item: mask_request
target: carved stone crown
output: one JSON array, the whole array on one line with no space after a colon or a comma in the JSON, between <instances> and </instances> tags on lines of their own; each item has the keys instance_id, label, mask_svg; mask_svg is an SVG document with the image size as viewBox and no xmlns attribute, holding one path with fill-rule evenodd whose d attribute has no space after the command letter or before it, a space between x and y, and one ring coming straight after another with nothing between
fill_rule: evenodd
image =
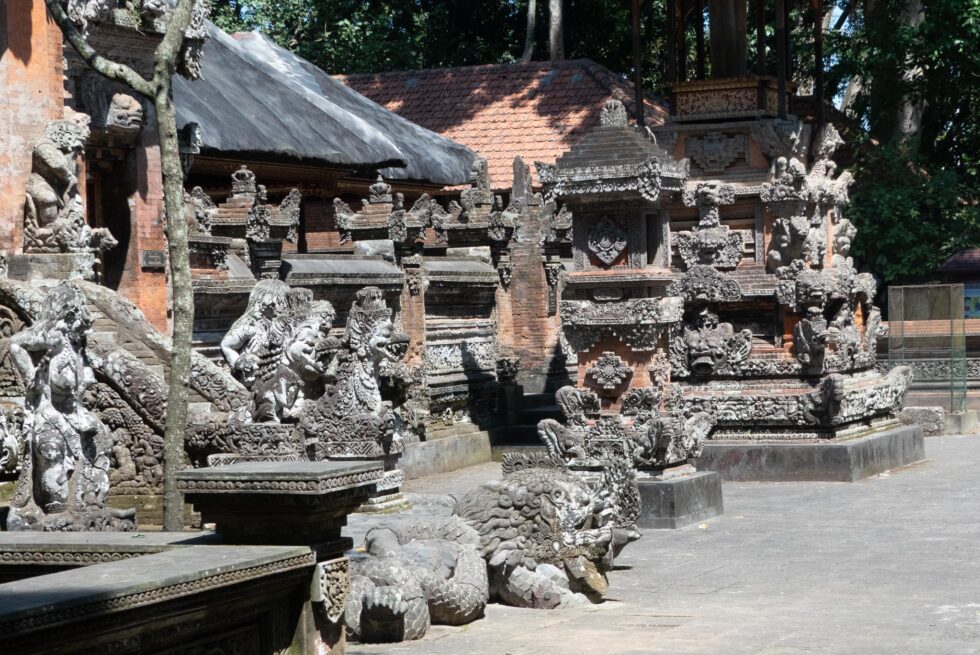
<instances>
[{"instance_id":1,"label":"carved stone crown","mask_svg":"<svg viewBox=\"0 0 980 655\"><path fill-rule=\"evenodd\" d=\"M255 174L243 165L231 175L232 183L232 196L255 195L256 191Z\"/></svg>"},{"instance_id":2,"label":"carved stone crown","mask_svg":"<svg viewBox=\"0 0 980 655\"><path fill-rule=\"evenodd\" d=\"M383 177L379 175L375 183L369 186L369 203L391 203L392 201L391 186L384 181Z\"/></svg>"},{"instance_id":3,"label":"carved stone crown","mask_svg":"<svg viewBox=\"0 0 980 655\"><path fill-rule=\"evenodd\" d=\"M626 110L622 102L618 100L608 100L600 113L600 125L605 126L626 126L628 120Z\"/></svg>"}]
</instances>

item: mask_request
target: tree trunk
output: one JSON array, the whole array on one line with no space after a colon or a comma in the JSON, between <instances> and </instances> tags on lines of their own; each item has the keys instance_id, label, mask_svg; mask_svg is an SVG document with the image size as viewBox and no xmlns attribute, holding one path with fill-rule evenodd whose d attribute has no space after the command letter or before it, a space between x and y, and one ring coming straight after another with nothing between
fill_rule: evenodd
<instances>
[{"instance_id":1,"label":"tree trunk","mask_svg":"<svg viewBox=\"0 0 980 655\"><path fill-rule=\"evenodd\" d=\"M549 43L550 59L553 61L563 60L564 56L563 15L562 0L549 0Z\"/></svg>"},{"instance_id":2,"label":"tree trunk","mask_svg":"<svg viewBox=\"0 0 980 655\"><path fill-rule=\"evenodd\" d=\"M521 59L522 63L532 62L535 36L536 14L536 0L528 0L526 31L524 50Z\"/></svg>"},{"instance_id":3,"label":"tree trunk","mask_svg":"<svg viewBox=\"0 0 980 655\"><path fill-rule=\"evenodd\" d=\"M194 310L192 282L189 261L186 225L183 214L183 172L181 167L175 110L173 105L171 87L168 79L166 84L161 84L154 99L160 143L165 205L165 229L168 243L173 301L173 333L164 439L164 530L179 531L183 526L183 500L176 488L176 474L185 464L184 437L187 421L187 403L191 364L191 347Z\"/></svg>"},{"instance_id":4,"label":"tree trunk","mask_svg":"<svg viewBox=\"0 0 980 655\"><path fill-rule=\"evenodd\" d=\"M921 128L922 116L924 109L924 104L922 100L915 97L914 87L923 75L923 69L913 63L909 54L903 63L902 80L905 91L897 109L895 121L895 138L903 140L907 145L911 145L918 135ZM922 0L906 0L903 10L899 16L900 26L907 28L916 28L924 21L924 9Z\"/></svg>"}]
</instances>

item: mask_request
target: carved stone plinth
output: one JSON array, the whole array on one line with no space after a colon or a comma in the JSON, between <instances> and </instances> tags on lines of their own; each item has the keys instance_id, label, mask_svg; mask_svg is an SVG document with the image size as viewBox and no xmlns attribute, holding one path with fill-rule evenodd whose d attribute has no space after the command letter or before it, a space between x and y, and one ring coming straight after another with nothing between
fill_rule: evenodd
<instances>
[{"instance_id":1,"label":"carved stone plinth","mask_svg":"<svg viewBox=\"0 0 980 655\"><path fill-rule=\"evenodd\" d=\"M895 427L856 438L818 441L769 443L725 442L708 442L697 462L699 469L717 471L725 480L742 481L836 481L853 482L921 461L925 458L923 432L921 425Z\"/></svg>"},{"instance_id":2,"label":"carved stone plinth","mask_svg":"<svg viewBox=\"0 0 980 655\"><path fill-rule=\"evenodd\" d=\"M350 540L340 536L341 529L346 523L346 517L369 497L383 477L382 463L378 462L242 462L226 466L201 468L183 471L178 474L178 488L201 514L204 523L213 523L223 542L237 544L300 544L314 546L324 555L338 555L351 546Z\"/></svg>"},{"instance_id":3,"label":"carved stone plinth","mask_svg":"<svg viewBox=\"0 0 980 655\"><path fill-rule=\"evenodd\" d=\"M10 260L8 276L13 279L29 281L42 280L68 280L73 279L94 280L97 258L94 252L69 252L67 253L27 253L15 255Z\"/></svg>"},{"instance_id":4,"label":"carved stone plinth","mask_svg":"<svg viewBox=\"0 0 980 655\"><path fill-rule=\"evenodd\" d=\"M719 473L689 469L688 473L674 476L642 477L638 478L641 512L636 522L638 528L666 529L679 528L720 515L724 512L721 479Z\"/></svg>"}]
</instances>

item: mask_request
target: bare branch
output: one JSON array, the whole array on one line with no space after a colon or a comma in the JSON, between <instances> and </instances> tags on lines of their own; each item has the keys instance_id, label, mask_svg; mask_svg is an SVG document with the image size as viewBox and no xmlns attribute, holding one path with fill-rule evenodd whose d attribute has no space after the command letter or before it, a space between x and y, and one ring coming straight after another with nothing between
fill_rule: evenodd
<instances>
[{"instance_id":1,"label":"bare branch","mask_svg":"<svg viewBox=\"0 0 980 655\"><path fill-rule=\"evenodd\" d=\"M158 85L164 81L169 87L169 82L180 54L180 49L183 43L185 31L190 24L192 18L195 0L179 0L170 16L170 20L163 38L156 50L154 59L155 63L154 81Z\"/></svg>"},{"instance_id":2,"label":"bare branch","mask_svg":"<svg viewBox=\"0 0 980 655\"><path fill-rule=\"evenodd\" d=\"M152 83L141 76L133 69L125 65L104 58L89 44L65 12L60 0L44 0L50 14L68 41L86 63L97 72L106 77L128 85L138 93L148 98L153 98L154 88Z\"/></svg>"},{"instance_id":3,"label":"bare branch","mask_svg":"<svg viewBox=\"0 0 980 655\"><path fill-rule=\"evenodd\" d=\"M841 29L853 10L856 4L856 0L849 0L848 4L844 8L841 14L831 30L833 31L837 31Z\"/></svg>"}]
</instances>

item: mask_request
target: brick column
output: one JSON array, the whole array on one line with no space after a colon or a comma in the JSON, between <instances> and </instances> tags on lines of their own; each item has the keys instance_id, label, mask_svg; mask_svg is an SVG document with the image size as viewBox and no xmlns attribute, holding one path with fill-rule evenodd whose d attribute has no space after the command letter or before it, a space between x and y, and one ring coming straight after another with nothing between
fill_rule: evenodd
<instances>
[{"instance_id":1,"label":"brick column","mask_svg":"<svg viewBox=\"0 0 980 655\"><path fill-rule=\"evenodd\" d=\"M60 31L50 18L42 0L0 0L0 13L3 17L3 27L0 31L0 111L0 251L21 253L25 188L31 169L33 144L42 134L46 123L63 117L64 97L62 39Z\"/></svg>"}]
</instances>

